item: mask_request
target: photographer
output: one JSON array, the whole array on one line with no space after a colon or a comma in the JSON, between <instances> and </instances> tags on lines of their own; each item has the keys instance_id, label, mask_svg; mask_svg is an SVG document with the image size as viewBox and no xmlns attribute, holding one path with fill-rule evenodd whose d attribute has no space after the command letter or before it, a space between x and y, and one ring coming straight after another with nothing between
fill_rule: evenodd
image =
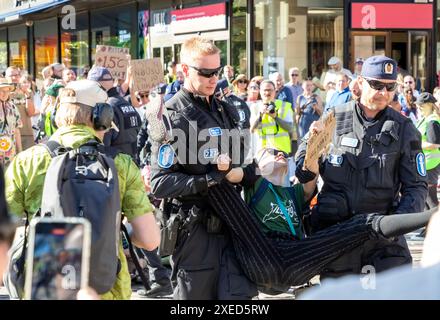
<instances>
[{"instance_id":1,"label":"photographer","mask_svg":"<svg viewBox=\"0 0 440 320\"><path fill-rule=\"evenodd\" d=\"M291 148L290 135L293 130L293 114L292 105L288 102L275 99L276 90L275 89L275 85L272 81L264 80L260 86L260 94L262 98L262 101L258 107L260 115L251 126L251 132L259 132L260 142L259 150L262 147L271 147L291 155Z\"/></svg>"}]
</instances>

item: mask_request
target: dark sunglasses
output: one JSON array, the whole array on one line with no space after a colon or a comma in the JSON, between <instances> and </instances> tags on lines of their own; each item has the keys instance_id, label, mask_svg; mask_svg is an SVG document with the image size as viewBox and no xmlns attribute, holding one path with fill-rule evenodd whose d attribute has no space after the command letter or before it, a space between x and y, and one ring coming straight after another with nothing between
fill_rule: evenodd
<instances>
[{"instance_id":1,"label":"dark sunglasses","mask_svg":"<svg viewBox=\"0 0 440 320\"><path fill-rule=\"evenodd\" d=\"M139 94L139 97L142 98L148 98L149 96L149 94Z\"/></svg>"},{"instance_id":2,"label":"dark sunglasses","mask_svg":"<svg viewBox=\"0 0 440 320\"><path fill-rule=\"evenodd\" d=\"M387 91L394 91L397 87L397 82L389 83L384 83L380 81L376 80L372 80L364 78L372 89L380 91L381 90L385 87Z\"/></svg>"},{"instance_id":3,"label":"dark sunglasses","mask_svg":"<svg viewBox=\"0 0 440 320\"><path fill-rule=\"evenodd\" d=\"M238 80L238 83L247 83L247 81L245 80Z\"/></svg>"},{"instance_id":4,"label":"dark sunglasses","mask_svg":"<svg viewBox=\"0 0 440 320\"><path fill-rule=\"evenodd\" d=\"M220 67L213 69L199 68L194 66L190 66L188 67L192 68L198 72L198 75L202 76L206 78L218 77L221 72L221 71L223 68L221 65Z\"/></svg>"},{"instance_id":5,"label":"dark sunglasses","mask_svg":"<svg viewBox=\"0 0 440 320\"><path fill-rule=\"evenodd\" d=\"M291 76L299 76L299 74L291 74Z\"/></svg>"}]
</instances>

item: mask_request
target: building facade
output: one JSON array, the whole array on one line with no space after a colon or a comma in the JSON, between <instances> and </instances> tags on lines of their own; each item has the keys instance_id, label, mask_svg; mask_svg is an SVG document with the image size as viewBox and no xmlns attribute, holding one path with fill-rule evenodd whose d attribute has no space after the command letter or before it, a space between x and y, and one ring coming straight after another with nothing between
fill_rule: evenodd
<instances>
[{"instance_id":1,"label":"building facade","mask_svg":"<svg viewBox=\"0 0 440 320\"><path fill-rule=\"evenodd\" d=\"M62 62L80 74L84 68L93 64L96 45L101 44L128 47L133 58L160 57L164 65L171 60L179 62L180 46L186 38L198 34L212 38L222 51L222 64L232 64L237 73L243 73L250 77L257 75L265 76L276 70L282 72L287 80L289 67L297 66L301 71L302 77L319 77L326 68L328 59L332 56L339 56L346 68L352 70L356 58L365 58L373 54L385 54L397 60L401 69L418 78L421 89L430 90L437 85L437 71L440 67L440 53L437 53L439 8L436 0L373 0L222 0L140 0L136 1L106 0L1 0L0 5L0 70L4 70L8 65L16 65L39 77L43 67L54 62Z\"/></svg>"}]
</instances>

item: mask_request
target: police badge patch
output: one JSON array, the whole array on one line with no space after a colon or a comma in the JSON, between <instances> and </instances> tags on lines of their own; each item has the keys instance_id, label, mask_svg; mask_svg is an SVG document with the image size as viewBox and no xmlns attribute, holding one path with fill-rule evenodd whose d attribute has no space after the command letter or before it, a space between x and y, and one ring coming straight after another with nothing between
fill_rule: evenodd
<instances>
[{"instance_id":1,"label":"police badge patch","mask_svg":"<svg viewBox=\"0 0 440 320\"><path fill-rule=\"evenodd\" d=\"M418 153L416 156L416 164L417 170L419 175L425 177L427 173L426 170L425 155L422 153Z\"/></svg>"},{"instance_id":2,"label":"police badge patch","mask_svg":"<svg viewBox=\"0 0 440 320\"><path fill-rule=\"evenodd\" d=\"M159 147L158 156L158 163L159 167L166 169L170 168L173 164L174 160L174 151L170 144L163 144Z\"/></svg>"}]
</instances>

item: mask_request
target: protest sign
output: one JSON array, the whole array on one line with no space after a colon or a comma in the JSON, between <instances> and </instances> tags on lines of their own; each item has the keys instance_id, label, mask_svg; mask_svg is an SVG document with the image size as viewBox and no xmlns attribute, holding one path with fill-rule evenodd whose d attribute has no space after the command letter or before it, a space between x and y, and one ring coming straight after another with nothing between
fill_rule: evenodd
<instances>
[{"instance_id":1,"label":"protest sign","mask_svg":"<svg viewBox=\"0 0 440 320\"><path fill-rule=\"evenodd\" d=\"M97 45L96 50L95 61L95 65L104 67L108 68L114 78L121 79L125 79L127 70L128 62L129 57L126 56L129 54L129 48L124 48L102 45Z\"/></svg>"},{"instance_id":2,"label":"protest sign","mask_svg":"<svg viewBox=\"0 0 440 320\"><path fill-rule=\"evenodd\" d=\"M314 134L310 133L310 137L309 138L307 144L306 154L304 163L306 168L313 168L319 158L326 150L329 145L332 141L333 136L336 125L336 120L334 114L334 112L330 112L321 120L323 124L324 129L320 133Z\"/></svg>"},{"instance_id":3,"label":"protest sign","mask_svg":"<svg viewBox=\"0 0 440 320\"><path fill-rule=\"evenodd\" d=\"M159 58L155 58L151 59L145 59L131 60L130 64L132 68L133 84L131 90L136 91L148 91L153 88L159 84L164 82L164 77L163 68L161 62Z\"/></svg>"}]
</instances>

